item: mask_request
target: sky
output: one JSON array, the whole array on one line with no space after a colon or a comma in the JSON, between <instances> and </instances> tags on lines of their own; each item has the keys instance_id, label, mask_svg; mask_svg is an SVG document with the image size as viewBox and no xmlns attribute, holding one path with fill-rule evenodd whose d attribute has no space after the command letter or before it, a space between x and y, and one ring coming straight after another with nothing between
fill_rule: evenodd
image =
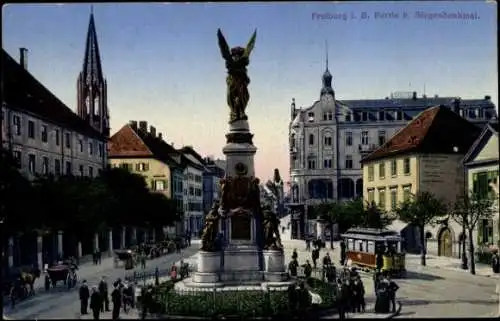
<instances>
[{"instance_id":1,"label":"sky","mask_svg":"<svg viewBox=\"0 0 500 321\"><path fill-rule=\"evenodd\" d=\"M286 182L289 176L288 132L291 99L295 97L297 106L307 107L319 99L322 74L325 70L326 42L328 47L329 66L337 99L381 99L396 91L416 91L421 95L425 89L427 95L458 96L464 98L482 98L489 94L498 107L497 30L496 4L492 2L400 2L246 3L207 3L173 4L148 3L94 4L93 8L104 74L108 83L108 104L113 134L130 120L145 120L163 134L164 139L176 147L191 145L201 154L222 158L229 111L226 101L226 69L218 47L216 31L221 28L230 46L245 46L253 31L257 28L257 39L248 67L250 99L247 112L257 151L255 158L256 175L262 179L272 178L273 168L278 168ZM91 5L87 4L11 4L3 6L2 28L3 48L17 60L20 46L28 48L28 70L69 107L76 112L76 80L82 66ZM457 13L469 14L459 19Z\"/></svg>"}]
</instances>

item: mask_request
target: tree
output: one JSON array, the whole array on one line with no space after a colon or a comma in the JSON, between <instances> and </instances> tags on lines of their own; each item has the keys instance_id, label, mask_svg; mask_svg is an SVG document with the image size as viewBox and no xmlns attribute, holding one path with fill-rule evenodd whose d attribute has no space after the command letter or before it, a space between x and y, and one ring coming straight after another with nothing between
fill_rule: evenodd
<instances>
[{"instance_id":1,"label":"tree","mask_svg":"<svg viewBox=\"0 0 500 321\"><path fill-rule=\"evenodd\" d=\"M418 227L420 231L421 255L421 265L426 266L426 259L427 247L425 233L425 227L428 225L434 225L437 219L446 214L447 210L446 204L440 199L436 198L433 194L426 192L419 192L408 200L404 201L396 210L397 215L401 221L411 224Z\"/></svg>"},{"instance_id":2,"label":"tree","mask_svg":"<svg viewBox=\"0 0 500 321\"><path fill-rule=\"evenodd\" d=\"M490 219L493 215L493 211L492 207L495 199L489 195L482 195L478 193L468 192L456 201L452 210L451 217L466 230L469 243L470 273L474 275L475 273L474 246L473 233L476 228L479 221L483 219Z\"/></svg>"},{"instance_id":3,"label":"tree","mask_svg":"<svg viewBox=\"0 0 500 321\"><path fill-rule=\"evenodd\" d=\"M375 202L367 203L365 208L363 209L361 227L370 228L376 228L381 229L385 228L391 224L395 219L391 216L390 216L377 206Z\"/></svg>"},{"instance_id":4,"label":"tree","mask_svg":"<svg viewBox=\"0 0 500 321\"><path fill-rule=\"evenodd\" d=\"M145 219L149 225L154 227L157 226L169 226L180 220L181 218L177 210L175 201L171 199L160 193L153 192L148 195L146 202Z\"/></svg>"},{"instance_id":5,"label":"tree","mask_svg":"<svg viewBox=\"0 0 500 321\"><path fill-rule=\"evenodd\" d=\"M330 231L330 246L333 250L333 226L340 223L343 219L344 214L344 210L341 204L334 202L328 201L324 201L314 206L314 210L316 213L318 218L326 222L326 226Z\"/></svg>"}]
</instances>

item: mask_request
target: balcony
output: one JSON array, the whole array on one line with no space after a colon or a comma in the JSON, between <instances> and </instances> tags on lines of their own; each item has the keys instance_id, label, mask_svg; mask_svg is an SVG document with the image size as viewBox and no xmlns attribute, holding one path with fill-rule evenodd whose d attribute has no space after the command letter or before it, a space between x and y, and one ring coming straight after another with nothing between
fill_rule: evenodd
<instances>
[{"instance_id":1,"label":"balcony","mask_svg":"<svg viewBox=\"0 0 500 321\"><path fill-rule=\"evenodd\" d=\"M367 155L376 150L379 147L375 144L371 144L365 145L359 144L358 147L358 149L361 155Z\"/></svg>"}]
</instances>

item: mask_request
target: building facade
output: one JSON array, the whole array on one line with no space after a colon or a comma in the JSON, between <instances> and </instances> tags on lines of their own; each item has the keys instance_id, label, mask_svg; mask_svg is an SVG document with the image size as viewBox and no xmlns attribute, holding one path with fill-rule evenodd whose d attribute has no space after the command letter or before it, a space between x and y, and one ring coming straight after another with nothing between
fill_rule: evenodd
<instances>
[{"instance_id":1,"label":"building facade","mask_svg":"<svg viewBox=\"0 0 500 321\"><path fill-rule=\"evenodd\" d=\"M203 175L203 205L204 213L207 214L215 200L220 200L220 181L225 175L225 167L219 167L220 162L226 162L221 160L213 160L207 156L204 160L205 168Z\"/></svg>"},{"instance_id":2,"label":"building facade","mask_svg":"<svg viewBox=\"0 0 500 321\"><path fill-rule=\"evenodd\" d=\"M478 126L466 120L445 106L437 106L428 109L420 114L386 143L362 160L364 189L363 197L366 202L375 202L379 207L388 212L393 212L403 202L422 192L430 193L447 204L453 204L464 195L464 175L463 158L478 136L481 130ZM443 213L443 222L434 226L426 226L425 230L430 232L431 237L428 241L428 251L443 256L457 256L460 248L459 243L459 235L462 231L461 227L452 220L444 220L448 213ZM418 251L420 243L416 229L406 227L402 229L406 243L407 250L411 252Z\"/></svg>"},{"instance_id":3,"label":"building facade","mask_svg":"<svg viewBox=\"0 0 500 321\"><path fill-rule=\"evenodd\" d=\"M112 167L118 167L123 168L140 175L144 177L148 187L152 191L160 193L171 199L175 200L179 212L183 211L183 187L182 177L184 169L180 159L181 155L171 146L164 141L161 133L157 133L155 127L151 126L145 121L130 121L112 136L109 141L109 162ZM167 228L167 234L176 234L180 228L175 226ZM174 215L178 213L165 213L165 215Z\"/></svg>"},{"instance_id":4,"label":"building facade","mask_svg":"<svg viewBox=\"0 0 500 321\"><path fill-rule=\"evenodd\" d=\"M495 200L493 206L493 217L490 219L484 219L479 221L475 235L475 241L479 248L486 248L492 245L500 246L500 231L499 208L499 151L498 128L498 122L492 123L485 126L482 133L464 158L464 164L466 171L465 175L467 183L468 190L481 195L485 195L489 194Z\"/></svg>"},{"instance_id":5,"label":"building facade","mask_svg":"<svg viewBox=\"0 0 500 321\"><path fill-rule=\"evenodd\" d=\"M203 175L205 168L201 157L192 147L188 146L177 150L182 154L185 165L183 181L184 195L184 226L186 231L190 233L194 237L198 237L203 227Z\"/></svg>"},{"instance_id":6,"label":"building facade","mask_svg":"<svg viewBox=\"0 0 500 321\"><path fill-rule=\"evenodd\" d=\"M363 189L363 176L360 160L384 143L418 114L429 107L442 104L452 109L456 109L459 114L470 121L483 123L496 116L496 109L489 96L482 99L460 100L453 97L437 97L417 96L417 92L409 93L398 92L384 99L360 100L338 100L332 85L332 76L328 69L328 63L322 79L323 85L320 92L320 98L309 107L296 107L295 99L292 99L289 128L291 201L289 205L295 212L307 214L309 206L326 199L337 200L346 200L361 196Z\"/></svg>"}]
</instances>

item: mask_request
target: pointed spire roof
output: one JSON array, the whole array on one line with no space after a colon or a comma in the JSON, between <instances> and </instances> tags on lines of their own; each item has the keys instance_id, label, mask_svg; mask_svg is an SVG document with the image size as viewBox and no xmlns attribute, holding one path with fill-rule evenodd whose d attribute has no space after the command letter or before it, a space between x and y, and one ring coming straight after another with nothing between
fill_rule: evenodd
<instances>
[{"instance_id":1,"label":"pointed spire roof","mask_svg":"<svg viewBox=\"0 0 500 321\"><path fill-rule=\"evenodd\" d=\"M329 64L328 55L328 44L326 40L325 42L325 49L326 61L325 59L326 67L324 74L323 72L322 80L323 86L321 91L321 95L328 94L332 94L333 96L332 81L332 76L330 72L329 71L329 67L328 62Z\"/></svg>"},{"instance_id":2,"label":"pointed spire roof","mask_svg":"<svg viewBox=\"0 0 500 321\"><path fill-rule=\"evenodd\" d=\"M87 35L86 42L85 53L82 74L87 84L96 83L100 83L104 82L98 43L93 11L93 7L91 7L91 11Z\"/></svg>"}]
</instances>

